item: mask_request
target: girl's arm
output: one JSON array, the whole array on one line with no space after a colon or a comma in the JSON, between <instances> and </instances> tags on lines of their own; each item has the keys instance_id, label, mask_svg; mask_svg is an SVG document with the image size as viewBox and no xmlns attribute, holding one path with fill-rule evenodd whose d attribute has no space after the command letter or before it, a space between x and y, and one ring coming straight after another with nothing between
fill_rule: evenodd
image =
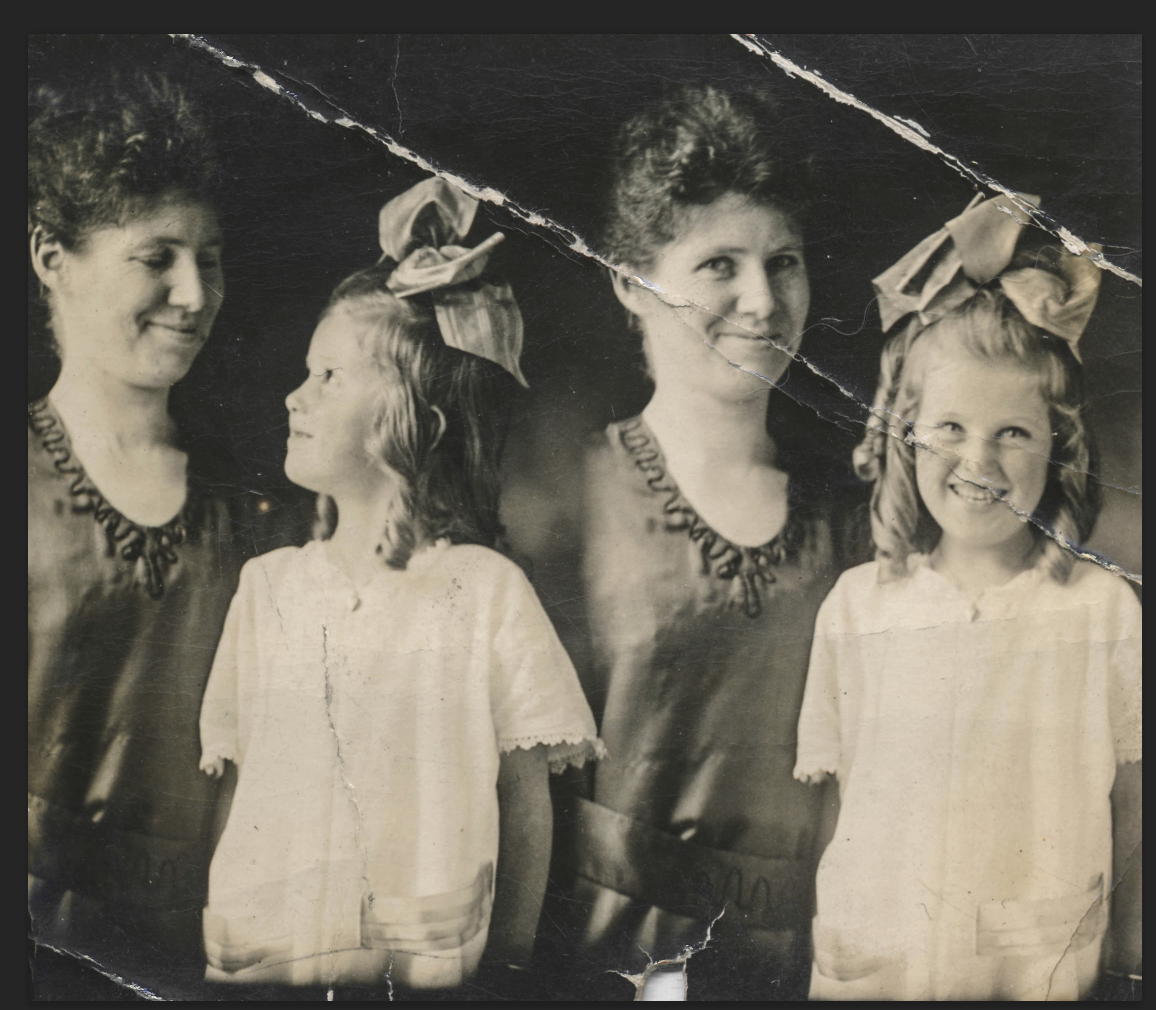
<instances>
[{"instance_id":1,"label":"girl's arm","mask_svg":"<svg viewBox=\"0 0 1156 1010\"><path fill-rule=\"evenodd\" d=\"M553 825L548 780L547 749L544 744L528 749L517 749L501 755L497 787L500 813L496 888L486 960L522 964L530 962L545 892L551 850Z\"/></svg>"},{"instance_id":2,"label":"girl's arm","mask_svg":"<svg viewBox=\"0 0 1156 1010\"><path fill-rule=\"evenodd\" d=\"M1141 860L1142 828L1142 761L1118 765L1111 796L1113 823L1113 878L1115 886L1112 893L1110 926L1105 946L1105 968L1124 974L1139 973L1142 960L1142 883Z\"/></svg>"}]
</instances>

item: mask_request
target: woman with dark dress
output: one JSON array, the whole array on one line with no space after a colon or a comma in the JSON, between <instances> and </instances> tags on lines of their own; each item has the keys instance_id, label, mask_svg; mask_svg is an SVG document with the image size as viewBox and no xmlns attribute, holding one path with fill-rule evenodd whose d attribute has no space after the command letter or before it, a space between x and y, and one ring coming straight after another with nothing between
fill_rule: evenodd
<instances>
[{"instance_id":1,"label":"woman with dark dress","mask_svg":"<svg viewBox=\"0 0 1156 1010\"><path fill-rule=\"evenodd\" d=\"M223 297L221 229L213 206L217 175L204 127L180 90L158 77L88 85L78 95L37 94L41 108L29 136L29 235L32 264L49 308L51 335L62 366L48 397L29 405L29 902L34 940L85 959L147 988L194 977L200 962L200 918L218 802L217 785L199 772L198 714L203 690L242 559L235 534L256 512L213 456L181 436L169 414L169 388L185 375L208 338Z\"/></svg>"},{"instance_id":2,"label":"woman with dark dress","mask_svg":"<svg viewBox=\"0 0 1156 1010\"><path fill-rule=\"evenodd\" d=\"M811 305L805 250L806 172L768 103L707 88L691 89L628 122L621 133L606 246L621 271L612 274L614 292L640 333L653 395L640 415L611 424L588 454L584 499L575 511L582 548L580 591L547 591L542 598L581 597L586 607L586 642L566 632L609 753L560 814L559 861L574 874L565 904L585 917L576 933L592 985L600 971L640 972L649 962L674 959L710 935L712 955L700 955L688 972L693 999L700 980L709 998L805 999L813 883L823 805L821 793L792 779L795 739L815 613L840 572L863 558L857 495L838 431L796 400L809 399L808 367L795 360ZM547 564L537 570L556 581L560 570Z\"/></svg>"}]
</instances>

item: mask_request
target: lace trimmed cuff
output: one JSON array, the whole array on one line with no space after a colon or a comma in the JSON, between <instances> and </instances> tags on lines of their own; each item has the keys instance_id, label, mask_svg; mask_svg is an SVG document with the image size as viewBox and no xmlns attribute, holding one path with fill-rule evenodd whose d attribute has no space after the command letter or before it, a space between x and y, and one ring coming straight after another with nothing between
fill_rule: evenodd
<instances>
[{"instance_id":1,"label":"lace trimmed cuff","mask_svg":"<svg viewBox=\"0 0 1156 1010\"><path fill-rule=\"evenodd\" d=\"M558 733L499 739L499 751L503 754L509 753L517 749L530 749L540 744L547 746L547 759L550 771L555 774L561 774L568 766L581 767L591 760L601 760L607 757L607 750L600 738L579 734Z\"/></svg>"},{"instance_id":2,"label":"lace trimmed cuff","mask_svg":"<svg viewBox=\"0 0 1156 1010\"><path fill-rule=\"evenodd\" d=\"M793 771L793 777L800 782L807 782L808 778L817 774L822 773L837 777L838 771L838 762L822 756L813 756L798 760Z\"/></svg>"}]
</instances>

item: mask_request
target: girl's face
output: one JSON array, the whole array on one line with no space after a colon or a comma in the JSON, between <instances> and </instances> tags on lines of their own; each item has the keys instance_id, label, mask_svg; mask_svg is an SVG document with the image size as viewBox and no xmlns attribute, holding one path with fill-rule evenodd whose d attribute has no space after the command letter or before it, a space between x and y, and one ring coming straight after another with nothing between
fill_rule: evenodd
<instances>
[{"instance_id":1,"label":"girl's face","mask_svg":"<svg viewBox=\"0 0 1156 1010\"><path fill-rule=\"evenodd\" d=\"M339 501L344 497L378 495L390 481L382 460L374 458L369 448L374 419L382 389L382 378L376 365L362 348L358 323L339 308L324 319L315 330L306 359L309 374L303 383L286 398L290 429L285 469L291 481L314 492L331 495Z\"/></svg>"},{"instance_id":2,"label":"girl's face","mask_svg":"<svg viewBox=\"0 0 1156 1010\"><path fill-rule=\"evenodd\" d=\"M1041 393L1039 376L1015 362L977 357L963 348L943 343L927 366L914 433L917 442L915 462L917 484L922 500L946 539L977 550L1005 545L1012 550L1026 549L1031 540L1030 528L1024 520L1035 512L1047 484L1052 439L1049 409Z\"/></svg>"},{"instance_id":3,"label":"girl's face","mask_svg":"<svg viewBox=\"0 0 1156 1010\"><path fill-rule=\"evenodd\" d=\"M679 236L660 250L651 269L642 273L658 290L619 285L616 289L627 308L640 318L647 340L649 363L657 384L667 376L727 395L762 390L782 377L801 341L811 298L801 235L782 210L729 193L708 206L685 209Z\"/></svg>"},{"instance_id":4,"label":"girl's face","mask_svg":"<svg viewBox=\"0 0 1156 1010\"><path fill-rule=\"evenodd\" d=\"M107 226L91 230L73 251L58 247L42 277L51 292L54 332L68 366L82 365L87 375L105 374L128 385L143 388L166 388L183 378L207 340L223 298L224 287L221 263L222 236L214 210L202 204L175 196L144 216L137 216L122 226Z\"/></svg>"}]
</instances>

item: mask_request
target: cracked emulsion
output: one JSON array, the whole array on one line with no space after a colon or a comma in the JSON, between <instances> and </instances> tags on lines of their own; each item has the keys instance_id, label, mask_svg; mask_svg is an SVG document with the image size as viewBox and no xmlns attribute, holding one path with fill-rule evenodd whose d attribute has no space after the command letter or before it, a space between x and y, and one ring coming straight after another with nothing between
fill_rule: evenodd
<instances>
[{"instance_id":1,"label":"cracked emulsion","mask_svg":"<svg viewBox=\"0 0 1156 1010\"><path fill-rule=\"evenodd\" d=\"M579 235L562 225L522 206L491 187L480 187L436 165L382 131L356 120L329 98L324 99L337 115L327 116L311 108L256 65L233 57L194 33L172 35L208 53L231 68L248 70L259 85L286 99L316 120L360 131L387 148L393 154L455 184L474 197L503 208L531 226L541 228L564 242L567 248L646 287L667 304L684 306L705 312L709 309L683 297L672 303L670 293L593 251ZM926 139L926 133L877 110L824 80L819 73L802 68L766 45L755 36L733 34L733 38L751 52L769 59L789 76L797 76L816 87L837 102L851 106L873 117L909 142L941 159L944 163L968 179L1006 195L1038 221L1040 211L1023 203L1016 193L984 174L976 171ZM1142 279L1112 263L1062 226L1046 229L1075 254L1089 257L1096 265L1142 287ZM1061 539L1055 532L1037 523L1041 531L1079 559L1090 561L1137 584L1142 584L1142 577ZM871 408L831 376L819 370L813 362L795 350L792 357L820 377L833 383L843 395L865 410ZM740 364L729 362L733 367L742 368ZM766 382L766 377L750 372ZM727 320L741 329L745 327Z\"/></svg>"}]
</instances>

